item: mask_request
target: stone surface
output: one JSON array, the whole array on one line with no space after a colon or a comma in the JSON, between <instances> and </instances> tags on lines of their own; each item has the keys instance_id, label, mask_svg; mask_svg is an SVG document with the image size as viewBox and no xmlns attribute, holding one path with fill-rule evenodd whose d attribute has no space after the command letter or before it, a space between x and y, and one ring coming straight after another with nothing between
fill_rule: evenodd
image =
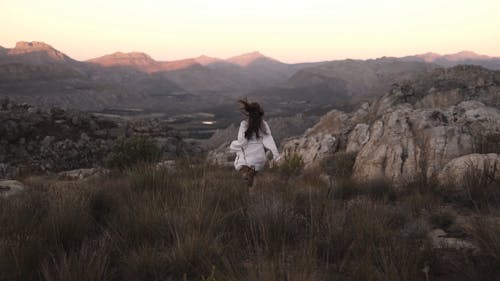
<instances>
[{"instance_id":1,"label":"stone surface","mask_svg":"<svg viewBox=\"0 0 500 281\"><path fill-rule=\"evenodd\" d=\"M441 185L451 187L461 187L464 182L464 177L471 168L477 171L489 171L489 174L497 180L500 180L500 155L492 153L488 154L479 154L470 154L455 158L446 164L439 174L438 179Z\"/></svg>"},{"instance_id":2,"label":"stone surface","mask_svg":"<svg viewBox=\"0 0 500 281\"><path fill-rule=\"evenodd\" d=\"M0 180L0 196L4 197L8 197L12 196L21 192L25 189L25 186L20 182L16 180Z\"/></svg>"},{"instance_id":3,"label":"stone surface","mask_svg":"<svg viewBox=\"0 0 500 281\"><path fill-rule=\"evenodd\" d=\"M102 169L96 168L84 168L82 169L78 169L67 171L59 172L57 176L61 179L72 180L78 180L102 174L105 174L110 172L106 170L101 168Z\"/></svg>"},{"instance_id":4,"label":"stone surface","mask_svg":"<svg viewBox=\"0 0 500 281\"><path fill-rule=\"evenodd\" d=\"M367 143L370 138L369 124L359 123L361 124L357 124L353 130L349 135L347 145L346 152L352 153L356 153Z\"/></svg>"},{"instance_id":5,"label":"stone surface","mask_svg":"<svg viewBox=\"0 0 500 281\"><path fill-rule=\"evenodd\" d=\"M461 239L452 237L448 237L446 232L441 229L435 229L430 232L428 236L431 242L433 248L440 249L446 249L463 250L475 252L479 251L478 247L468 241Z\"/></svg>"},{"instance_id":6,"label":"stone surface","mask_svg":"<svg viewBox=\"0 0 500 281\"><path fill-rule=\"evenodd\" d=\"M283 149L283 153L286 155L300 155L305 164L306 167L310 167L316 164L320 163L320 161L329 155L333 154L337 149L339 144L338 139L331 134L322 134L320 133L315 135L307 137L295 139L286 143Z\"/></svg>"}]
</instances>

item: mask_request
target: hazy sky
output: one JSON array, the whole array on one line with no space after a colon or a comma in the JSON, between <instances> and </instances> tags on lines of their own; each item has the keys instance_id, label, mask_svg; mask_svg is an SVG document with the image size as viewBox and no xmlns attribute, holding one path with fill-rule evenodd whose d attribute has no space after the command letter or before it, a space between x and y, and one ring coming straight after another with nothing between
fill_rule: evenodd
<instances>
[{"instance_id":1,"label":"hazy sky","mask_svg":"<svg viewBox=\"0 0 500 281\"><path fill-rule=\"evenodd\" d=\"M74 58L82 60L118 51L144 51L159 60L172 60L205 54L224 58L246 52L258 50L267 55L286 62L310 61L349 58L371 58L383 56L399 56L427 52L450 53L462 50L470 50L487 55L500 56L500 0L306 0L302 1L284 0L182 0L176 1L144 0L140 1L122 0L0 0L0 46L11 48L18 41L44 41Z\"/></svg>"}]
</instances>

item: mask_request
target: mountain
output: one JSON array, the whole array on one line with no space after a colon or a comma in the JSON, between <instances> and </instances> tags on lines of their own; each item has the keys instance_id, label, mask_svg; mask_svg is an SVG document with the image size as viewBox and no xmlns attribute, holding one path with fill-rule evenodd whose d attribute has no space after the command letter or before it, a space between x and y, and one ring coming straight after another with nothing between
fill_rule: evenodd
<instances>
[{"instance_id":1,"label":"mountain","mask_svg":"<svg viewBox=\"0 0 500 281\"><path fill-rule=\"evenodd\" d=\"M202 55L194 59L197 62L202 65L207 65L215 63L222 62L223 60L218 58L206 56L207 55Z\"/></svg>"},{"instance_id":2,"label":"mountain","mask_svg":"<svg viewBox=\"0 0 500 281\"><path fill-rule=\"evenodd\" d=\"M57 50L51 46L45 43L36 41L32 42L26 42L22 41L17 43L15 47L11 49L2 48L0 51L0 64L15 63L25 63L37 65L51 63L75 63L76 61L72 59L63 53Z\"/></svg>"},{"instance_id":3,"label":"mountain","mask_svg":"<svg viewBox=\"0 0 500 281\"><path fill-rule=\"evenodd\" d=\"M159 67L160 63L154 60L148 55L144 53L138 52L123 53L121 52L114 52L116 53L106 55L96 58L87 61L87 62L100 65L105 67L118 66L127 66L134 67L138 68L142 70L146 70Z\"/></svg>"},{"instance_id":4,"label":"mountain","mask_svg":"<svg viewBox=\"0 0 500 281\"><path fill-rule=\"evenodd\" d=\"M499 59L466 52L443 56L431 53L401 58L383 58L372 60L347 60L294 64L284 63L258 52L252 52L224 59L206 56L170 61L159 61L142 52L116 52L86 61L75 60L53 47L43 42L18 42L14 48L0 48L0 96L6 96L20 102L26 102L45 107L58 106L89 110L102 110L108 108L135 108L164 111L174 114L208 109L226 112L233 110L235 99L246 96L267 103L272 114L297 113L309 110L323 112L325 104L341 107L382 94L395 82L412 79L426 73L439 65L452 65L460 63L480 63L484 66L494 68Z\"/></svg>"},{"instance_id":5,"label":"mountain","mask_svg":"<svg viewBox=\"0 0 500 281\"><path fill-rule=\"evenodd\" d=\"M257 63L274 62L279 63L279 61L273 59L265 56L259 52L258 51L254 51L254 52L244 54L226 59L226 62L244 67L248 66L252 64Z\"/></svg>"},{"instance_id":6,"label":"mountain","mask_svg":"<svg viewBox=\"0 0 500 281\"><path fill-rule=\"evenodd\" d=\"M181 87L192 93L223 92L238 92L238 93L284 81L292 74L293 70L290 66L256 52L245 54L227 59L225 60L206 56L202 56L195 58L172 61L156 61L146 54L137 52L127 53L118 52L89 60L87 62L105 67L124 67L155 74L173 81Z\"/></svg>"},{"instance_id":7,"label":"mountain","mask_svg":"<svg viewBox=\"0 0 500 281\"><path fill-rule=\"evenodd\" d=\"M253 92L251 96L280 107L296 108L315 107L325 104L334 104L340 106L379 95L388 90L393 83L415 78L428 72L437 66L422 62L409 62L401 61L395 58L382 58L373 60L347 60L333 61L310 66L298 70L283 84Z\"/></svg>"},{"instance_id":8,"label":"mountain","mask_svg":"<svg viewBox=\"0 0 500 281\"><path fill-rule=\"evenodd\" d=\"M165 108L169 108L167 99L173 97L178 98L186 91L166 78L153 77L139 70L118 64L105 67L91 63L77 61L47 44L40 42L20 42L12 49L2 48L0 52L0 97L7 97L20 102L26 102L37 106L46 107L56 106L89 110L99 110L109 107L128 107L151 108L163 104ZM146 65L148 61L145 55L136 53L130 57L134 63ZM115 54L114 60L122 59L122 64L126 64L125 55ZM110 65L112 56L106 58Z\"/></svg>"},{"instance_id":9,"label":"mountain","mask_svg":"<svg viewBox=\"0 0 500 281\"><path fill-rule=\"evenodd\" d=\"M157 61L153 59L147 54L139 52L131 52L127 53L117 52L115 53L92 59L88 60L87 62L105 67L128 67L149 73L164 71L169 71L186 68L197 65L201 65L194 59L187 59L172 61Z\"/></svg>"},{"instance_id":10,"label":"mountain","mask_svg":"<svg viewBox=\"0 0 500 281\"><path fill-rule=\"evenodd\" d=\"M477 65L485 67L494 70L500 70L500 57L492 57L475 53L471 51L463 51L453 54L442 55L434 53L428 53L410 56L402 57L401 60L406 61L418 61L432 63L445 67L450 67L461 64Z\"/></svg>"}]
</instances>

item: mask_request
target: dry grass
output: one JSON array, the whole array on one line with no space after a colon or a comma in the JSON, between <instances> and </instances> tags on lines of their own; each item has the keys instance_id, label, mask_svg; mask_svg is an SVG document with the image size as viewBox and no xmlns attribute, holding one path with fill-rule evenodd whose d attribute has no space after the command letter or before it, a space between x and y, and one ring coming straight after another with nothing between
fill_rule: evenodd
<instances>
[{"instance_id":1,"label":"dry grass","mask_svg":"<svg viewBox=\"0 0 500 281\"><path fill-rule=\"evenodd\" d=\"M144 164L110 176L79 183L60 182L31 179L31 190L18 197L0 200L0 280L232 280L426 280L421 269L431 264L430 277L434 280L446 280L446 276L452 276L457 280L466 280L466 274L455 276L447 269L459 264L474 274L481 256L447 259L438 257L442 254L428 247L426 234L429 229L426 219L439 226L450 224L448 215L437 213L430 219L423 215L422 209L432 211L440 204L439 197L428 188L414 188L410 191L398 192L383 182L360 187L345 179L336 179L339 185L331 186L320 179L321 170L310 171L286 180L279 171L259 173L254 191L250 194L239 176L230 170L201 164L182 163L175 170L159 169ZM487 268L494 268L498 263L498 229L489 229L487 225L478 225L468 231L468 235L479 241L484 257L492 261ZM485 278L498 276L495 270L482 270Z\"/></svg>"}]
</instances>

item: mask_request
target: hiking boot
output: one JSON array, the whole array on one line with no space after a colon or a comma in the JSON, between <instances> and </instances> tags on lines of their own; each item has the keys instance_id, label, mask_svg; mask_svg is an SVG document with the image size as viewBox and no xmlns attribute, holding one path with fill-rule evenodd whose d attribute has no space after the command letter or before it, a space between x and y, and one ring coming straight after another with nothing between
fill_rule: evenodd
<instances>
[{"instance_id":1,"label":"hiking boot","mask_svg":"<svg viewBox=\"0 0 500 281\"><path fill-rule=\"evenodd\" d=\"M256 173L255 169L254 169L251 167L247 166L243 166L240 170L241 173L244 180L247 181L248 186L252 186L254 181L254 177Z\"/></svg>"}]
</instances>

